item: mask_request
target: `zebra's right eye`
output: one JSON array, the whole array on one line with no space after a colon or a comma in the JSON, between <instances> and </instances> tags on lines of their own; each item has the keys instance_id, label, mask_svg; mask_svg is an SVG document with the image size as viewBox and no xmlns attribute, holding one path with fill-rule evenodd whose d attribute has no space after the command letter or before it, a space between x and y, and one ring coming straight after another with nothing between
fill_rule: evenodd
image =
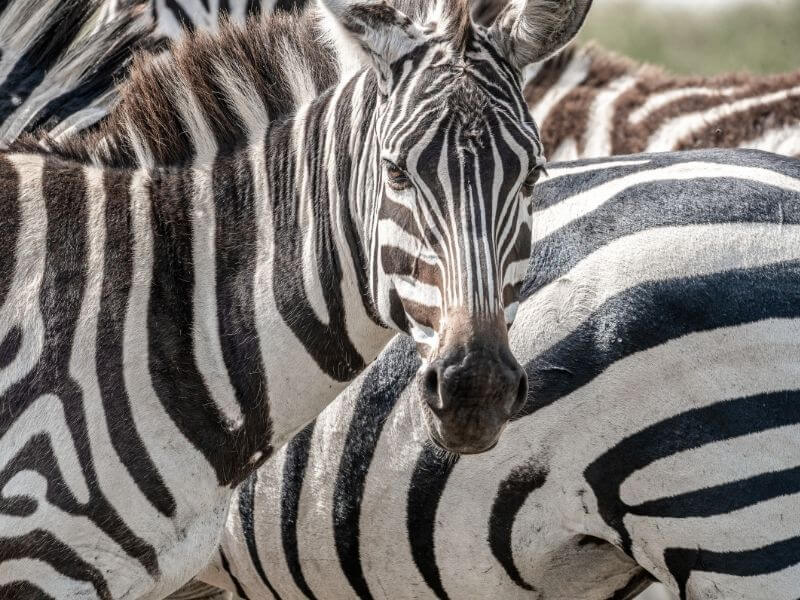
<instances>
[{"instance_id":1,"label":"zebra's right eye","mask_svg":"<svg viewBox=\"0 0 800 600\"><path fill-rule=\"evenodd\" d=\"M393 189L400 191L406 190L411 187L411 182L406 172L395 164L388 160L384 160L384 168L388 185Z\"/></svg>"},{"instance_id":2,"label":"zebra's right eye","mask_svg":"<svg viewBox=\"0 0 800 600\"><path fill-rule=\"evenodd\" d=\"M547 175L547 171L543 165L536 165L529 173L522 187L522 192L525 197L532 195L534 188L540 177L543 174Z\"/></svg>"}]
</instances>

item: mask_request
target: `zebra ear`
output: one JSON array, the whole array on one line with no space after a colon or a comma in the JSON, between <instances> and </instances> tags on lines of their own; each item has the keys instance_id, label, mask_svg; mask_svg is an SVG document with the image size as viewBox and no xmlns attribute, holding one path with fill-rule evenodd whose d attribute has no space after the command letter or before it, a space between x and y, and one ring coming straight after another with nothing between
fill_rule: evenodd
<instances>
[{"instance_id":1,"label":"zebra ear","mask_svg":"<svg viewBox=\"0 0 800 600\"><path fill-rule=\"evenodd\" d=\"M519 69L531 64L545 59L559 51L577 35L592 4L592 0L511 0L504 10L500 13L490 29L490 34L507 59Z\"/></svg>"},{"instance_id":2,"label":"zebra ear","mask_svg":"<svg viewBox=\"0 0 800 600\"><path fill-rule=\"evenodd\" d=\"M352 61L347 58L348 50L355 47L377 71L380 87L384 93L391 89L391 65L424 41L425 37L420 28L407 16L384 0L376 2L337 0L319 0L320 5L329 18L334 42L339 49L340 56L345 56L344 61L350 64L364 61Z\"/></svg>"}]
</instances>

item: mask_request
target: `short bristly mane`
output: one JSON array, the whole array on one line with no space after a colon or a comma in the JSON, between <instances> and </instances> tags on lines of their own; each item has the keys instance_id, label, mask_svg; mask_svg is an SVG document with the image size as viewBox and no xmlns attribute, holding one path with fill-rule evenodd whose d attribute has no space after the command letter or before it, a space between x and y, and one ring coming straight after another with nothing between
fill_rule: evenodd
<instances>
[{"instance_id":1,"label":"short bristly mane","mask_svg":"<svg viewBox=\"0 0 800 600\"><path fill-rule=\"evenodd\" d=\"M319 15L313 9L295 15L273 14L241 24L225 22L217 33L198 31L174 43L167 51L157 55L141 54L136 59L129 77L119 88L119 100L107 118L93 130L76 136L41 140L41 135L24 137L15 145L19 150L45 149L71 159L117 166L181 165L189 162L208 145L220 152L245 145L251 136L263 131L271 121L292 115L299 106L311 100L338 81L340 69L335 52L320 30Z\"/></svg>"}]
</instances>

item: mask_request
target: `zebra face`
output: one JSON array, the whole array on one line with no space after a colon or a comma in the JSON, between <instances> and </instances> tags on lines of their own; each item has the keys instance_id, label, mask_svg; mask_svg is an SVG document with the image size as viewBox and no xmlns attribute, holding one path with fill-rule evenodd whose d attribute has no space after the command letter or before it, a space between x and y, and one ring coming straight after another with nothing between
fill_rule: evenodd
<instances>
[{"instance_id":1,"label":"zebra face","mask_svg":"<svg viewBox=\"0 0 800 600\"><path fill-rule=\"evenodd\" d=\"M507 330L513 322L530 253L533 186L543 169L543 150L520 89L520 70L535 54L530 44L552 47L554 38L565 43L564 29L577 32L573 22L584 15L574 0L513 2L489 30L472 24L467 0L442 0L430 4L432 11L415 20L386 3L350 4L341 0L322 0L366 52L377 76L374 169L376 196L368 254L371 289L379 314L386 323L413 336L423 360L420 403L432 440L450 451L472 454L494 447L505 424L524 404L527 394L526 375L509 350ZM520 31L532 39L520 40ZM539 12L529 14L532 4Z\"/></svg>"},{"instance_id":2,"label":"zebra face","mask_svg":"<svg viewBox=\"0 0 800 600\"><path fill-rule=\"evenodd\" d=\"M423 70L399 67L403 71L383 106L379 129L382 186L374 258L376 262L375 294L384 320L414 337L425 363L422 373L424 401L423 408L433 438L441 444L467 453L494 444L505 421L521 407L527 392L526 376L508 348L507 329L513 322L530 253L533 186L545 163L536 128L531 121L516 81L507 65L498 65L477 39L462 63L454 66L444 50L435 44L407 61L430 61Z\"/></svg>"}]
</instances>

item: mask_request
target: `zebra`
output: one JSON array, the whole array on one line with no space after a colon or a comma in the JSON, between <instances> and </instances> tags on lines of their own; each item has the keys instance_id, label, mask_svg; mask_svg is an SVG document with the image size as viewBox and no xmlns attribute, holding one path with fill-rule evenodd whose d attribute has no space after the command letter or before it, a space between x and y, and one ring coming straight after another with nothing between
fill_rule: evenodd
<instances>
[{"instance_id":1,"label":"zebra","mask_svg":"<svg viewBox=\"0 0 800 600\"><path fill-rule=\"evenodd\" d=\"M67 132L84 130L106 116L115 97L114 82L125 77L135 51L157 52L160 47L152 34L153 25L143 7L122 8L109 13L106 0L45 0L34 2L12 1L3 3L0 9L0 77L3 93L0 103L0 147L6 148L22 134L45 131L55 138Z\"/></svg>"},{"instance_id":2,"label":"zebra","mask_svg":"<svg viewBox=\"0 0 800 600\"><path fill-rule=\"evenodd\" d=\"M529 375L528 402L491 453L455 460L429 443L414 406L425 385L414 376L420 362L409 339L397 338L340 398L241 485L233 500L220 550L200 579L248 598L520 598L590 600L631 598L656 579L682 599L795 598L800 583L799 486L800 443L800 160L754 151L708 150L607 158L549 165L549 177L538 184L531 258L510 343ZM189 600L214 591L197 584L180 597Z\"/></svg>"},{"instance_id":3,"label":"zebra","mask_svg":"<svg viewBox=\"0 0 800 600\"><path fill-rule=\"evenodd\" d=\"M625 154L718 147L745 147L800 157L800 69L790 73L759 76L747 73L726 74L710 77L672 75L653 65L645 65L605 50L592 44L580 47L572 46L550 60L531 67L525 74L524 93L534 119L540 125L543 141L550 152L550 160L569 160Z\"/></svg>"},{"instance_id":4,"label":"zebra","mask_svg":"<svg viewBox=\"0 0 800 600\"><path fill-rule=\"evenodd\" d=\"M263 28L287 26L288 19L228 28L213 36L188 37L171 53L140 59L130 80L150 93L139 100L154 107L168 91L193 148L191 160L160 160L169 136L138 137L136 126L158 126L157 114L147 123L108 121L127 128L127 140L102 124L95 134L26 146L24 141L0 155L4 184L0 281L0 386L3 511L0 596L152 598L171 592L205 565L217 543L233 489L336 396L399 330L414 337L426 391L417 408L434 445L461 453L482 452L495 445L507 421L525 400L528 381L508 349L507 327L513 323L530 247L532 194L545 162L540 142L521 95L520 69L557 51L577 33L592 2L532 0L511 5L490 29L472 24L466 1L444 1L409 15L388 4L325 0L312 18L338 27L330 43L366 66L338 74L341 81L282 118L270 121L263 100L238 86L247 63L229 63L227 72L206 58L222 46L251 50ZM214 101L249 128L243 140L218 139L206 112ZM179 60L183 69L194 56L195 79L178 83L157 78Z\"/></svg>"}]
</instances>

